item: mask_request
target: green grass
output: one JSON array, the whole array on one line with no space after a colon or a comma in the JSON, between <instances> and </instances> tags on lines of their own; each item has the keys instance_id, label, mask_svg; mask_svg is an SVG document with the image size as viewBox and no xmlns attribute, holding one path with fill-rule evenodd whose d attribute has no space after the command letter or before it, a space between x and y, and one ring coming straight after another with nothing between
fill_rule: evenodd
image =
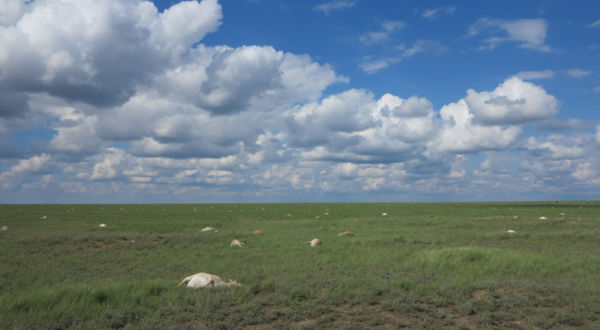
<instances>
[{"instance_id":1,"label":"green grass","mask_svg":"<svg viewBox=\"0 0 600 330\"><path fill-rule=\"evenodd\" d=\"M600 329L600 202L541 202L537 203L323 204L196 204L174 205L0 205L0 224L10 228L0 233L0 324L7 329L125 328L129 329L300 328L445 328L452 329L517 328ZM203 271L241 282L241 287L195 290L176 286L184 276ZM324 244L314 248L300 242L320 237ZM234 237L248 244L246 248L228 247ZM339 237L335 234L347 230L360 234L353 237ZM204 226L215 226L219 232L200 232ZM252 235L259 228L266 235ZM98 228L99 223L106 223L108 228Z\"/></svg>"}]
</instances>

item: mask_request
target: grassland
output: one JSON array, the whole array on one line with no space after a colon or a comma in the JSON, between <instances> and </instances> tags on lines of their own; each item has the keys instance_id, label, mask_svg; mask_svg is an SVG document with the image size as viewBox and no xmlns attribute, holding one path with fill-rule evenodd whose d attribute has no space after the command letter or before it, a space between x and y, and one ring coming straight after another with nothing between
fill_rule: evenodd
<instances>
[{"instance_id":1,"label":"grassland","mask_svg":"<svg viewBox=\"0 0 600 330\"><path fill-rule=\"evenodd\" d=\"M9 229L0 233L0 327L9 329L124 328L128 329L335 328L437 328L460 329L502 328L567 328L600 329L600 202L543 202L539 203L356 204L262 204L108 205L0 205L0 223ZM184 276L203 271L241 282L241 287L195 290L175 286ZM313 248L299 242L319 237L324 244ZM246 248L228 247L234 237L248 244ZM335 234L347 230L360 235L342 238ZM204 226L217 227L218 232L200 232ZM253 230L263 230L265 235L252 235Z\"/></svg>"}]
</instances>

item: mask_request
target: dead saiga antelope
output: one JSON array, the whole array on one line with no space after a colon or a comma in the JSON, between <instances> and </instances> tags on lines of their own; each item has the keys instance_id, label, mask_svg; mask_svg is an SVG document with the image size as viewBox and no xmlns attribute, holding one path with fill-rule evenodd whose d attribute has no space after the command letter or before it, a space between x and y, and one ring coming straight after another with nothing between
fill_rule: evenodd
<instances>
[{"instance_id":1,"label":"dead saiga antelope","mask_svg":"<svg viewBox=\"0 0 600 330\"><path fill-rule=\"evenodd\" d=\"M223 287L238 286L242 286L239 282L232 280L226 282L216 275L205 273L198 273L189 276L183 279L177 286L184 284L188 287L196 289L203 288Z\"/></svg>"},{"instance_id":2,"label":"dead saiga antelope","mask_svg":"<svg viewBox=\"0 0 600 330\"><path fill-rule=\"evenodd\" d=\"M236 239L235 239L231 241L230 246L230 247L237 246L241 247L245 247L246 244Z\"/></svg>"},{"instance_id":3,"label":"dead saiga antelope","mask_svg":"<svg viewBox=\"0 0 600 330\"><path fill-rule=\"evenodd\" d=\"M300 241L305 244L310 244L311 247L314 247L322 244L321 240L317 238L312 239L314 240L308 241Z\"/></svg>"}]
</instances>

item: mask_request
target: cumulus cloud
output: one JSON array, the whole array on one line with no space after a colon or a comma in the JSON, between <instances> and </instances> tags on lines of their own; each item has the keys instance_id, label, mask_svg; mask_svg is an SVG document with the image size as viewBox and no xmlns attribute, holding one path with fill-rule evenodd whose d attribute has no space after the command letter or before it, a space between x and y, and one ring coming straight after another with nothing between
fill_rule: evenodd
<instances>
[{"instance_id":1,"label":"cumulus cloud","mask_svg":"<svg viewBox=\"0 0 600 330\"><path fill-rule=\"evenodd\" d=\"M600 164L595 156L597 146L594 146L593 135L586 133L578 133L573 135L562 135L556 134L540 137L530 137L522 143L520 148L522 152L521 157L525 160L521 160L519 171L538 189L553 189L560 190L569 187L579 190L584 190L600 183L597 176L600 169Z\"/></svg>"},{"instance_id":2,"label":"cumulus cloud","mask_svg":"<svg viewBox=\"0 0 600 330\"><path fill-rule=\"evenodd\" d=\"M262 109L271 110L290 103L314 99L320 96L323 89L332 83L347 81L346 77L338 77L328 65L319 65L311 61L309 57L275 51L272 47L248 46L216 53L211 62L206 68L206 76L196 96L198 105L204 109L216 115L237 113L245 109Z\"/></svg>"},{"instance_id":3,"label":"cumulus cloud","mask_svg":"<svg viewBox=\"0 0 600 330\"><path fill-rule=\"evenodd\" d=\"M442 128L434 140L429 142L428 147L430 151L437 152L449 152L462 153L477 152L485 150L498 150L506 148L517 140L522 131L520 127L514 126L492 125L484 125L478 124L472 110L464 98L459 101L446 105L440 110L440 114L442 121Z\"/></svg>"},{"instance_id":4,"label":"cumulus cloud","mask_svg":"<svg viewBox=\"0 0 600 330\"><path fill-rule=\"evenodd\" d=\"M20 160L18 164L0 174L0 182L2 182L2 187L7 190L15 188L17 182L21 181L23 176L31 176L37 174L47 173L51 156L47 154L40 154L29 158Z\"/></svg>"},{"instance_id":5,"label":"cumulus cloud","mask_svg":"<svg viewBox=\"0 0 600 330\"><path fill-rule=\"evenodd\" d=\"M276 126L279 117L272 114L298 102L316 100L327 86L336 82L346 82L346 78L336 75L329 66L315 63L307 56L278 52L270 47L243 47L236 49L224 49L200 52L192 63L169 71L157 78L156 91L135 94L123 105L97 115L95 130L103 140L132 141L131 152L136 155L149 157L164 156L181 158L190 157L220 157L238 153L244 150L252 152L260 135L265 133L265 128ZM265 70L267 66L271 71Z\"/></svg>"},{"instance_id":6,"label":"cumulus cloud","mask_svg":"<svg viewBox=\"0 0 600 330\"><path fill-rule=\"evenodd\" d=\"M598 175L598 171L593 165L591 162L585 162L577 165L577 166L571 175L578 180L584 181L583 180L597 179Z\"/></svg>"},{"instance_id":7,"label":"cumulus cloud","mask_svg":"<svg viewBox=\"0 0 600 330\"><path fill-rule=\"evenodd\" d=\"M471 110L475 121L485 124L520 124L548 118L554 115L558 112L558 103L555 97L546 93L544 89L531 83L522 81L521 79L515 77L507 80L497 87L494 91L488 92L477 92L471 89L467 91L467 96L464 100Z\"/></svg>"},{"instance_id":8,"label":"cumulus cloud","mask_svg":"<svg viewBox=\"0 0 600 330\"><path fill-rule=\"evenodd\" d=\"M385 94L377 101L372 94L362 90L349 90L349 91L327 97L320 103L311 103L288 112L288 117L286 121L288 138L291 146L312 150L302 154L310 159L349 160L360 162L386 162L406 158L418 149L423 147L424 143L432 134L434 113L430 102L426 98L412 97L406 100L390 94Z\"/></svg>"},{"instance_id":9,"label":"cumulus cloud","mask_svg":"<svg viewBox=\"0 0 600 330\"><path fill-rule=\"evenodd\" d=\"M108 179L112 179L116 177L118 173L117 169L115 167L121 163L125 157L123 151L117 148L108 148L103 156L104 159L100 162L96 163L93 167L93 171L90 178L91 180Z\"/></svg>"},{"instance_id":10,"label":"cumulus cloud","mask_svg":"<svg viewBox=\"0 0 600 330\"><path fill-rule=\"evenodd\" d=\"M217 0L202 0L201 2L193 1L186 1L176 4L159 14L156 13L156 9L151 3L145 2L140 4L141 22L148 24L150 31L150 41L159 48L160 52L169 52L171 56L178 56L188 51L192 45L204 38L205 35L216 30L221 23L222 16L221 7Z\"/></svg>"},{"instance_id":11,"label":"cumulus cloud","mask_svg":"<svg viewBox=\"0 0 600 330\"><path fill-rule=\"evenodd\" d=\"M452 178L457 179L465 177L466 173L466 169L465 168L468 158L461 154L457 154L452 162L451 169L448 175L448 177Z\"/></svg>"},{"instance_id":12,"label":"cumulus cloud","mask_svg":"<svg viewBox=\"0 0 600 330\"><path fill-rule=\"evenodd\" d=\"M102 1L83 0L74 2L48 1L36 1L20 4L27 8L11 11L10 17L2 20L13 24L0 29L0 65L3 69L0 75L0 88L26 93L43 92L59 97L100 106L114 105L126 101L134 92L138 85L148 83L154 74L159 73L178 59L208 33L217 29L221 19L221 8L216 0L191 1L178 3L162 13L158 13L156 8L151 2L123 1Z\"/></svg>"},{"instance_id":13,"label":"cumulus cloud","mask_svg":"<svg viewBox=\"0 0 600 330\"><path fill-rule=\"evenodd\" d=\"M390 94L384 94L377 102L377 104L370 115L377 124L359 133L364 142L355 149L361 152L370 155L391 155L391 157L402 158L401 153L422 146L424 141L427 141L431 135L434 127L433 120L434 114L431 102L427 99L414 96L406 100Z\"/></svg>"},{"instance_id":14,"label":"cumulus cloud","mask_svg":"<svg viewBox=\"0 0 600 330\"><path fill-rule=\"evenodd\" d=\"M356 144L358 136L351 134L369 127L373 124L369 111L374 106L373 95L363 90L350 90L340 94L327 97L319 103L310 103L292 110L288 112L286 123L289 134L290 145L300 147L313 147L318 145L329 144L338 148L343 148L352 144Z\"/></svg>"},{"instance_id":15,"label":"cumulus cloud","mask_svg":"<svg viewBox=\"0 0 600 330\"><path fill-rule=\"evenodd\" d=\"M247 107L253 98L259 98L273 90L281 88L282 84L279 68L283 59L283 53L268 47L251 46L224 52L217 55L206 69L207 78L200 87L198 100L201 106L215 114L228 114L238 112Z\"/></svg>"},{"instance_id":16,"label":"cumulus cloud","mask_svg":"<svg viewBox=\"0 0 600 330\"><path fill-rule=\"evenodd\" d=\"M336 0L324 3L323 3L312 8L316 11L319 11L326 15L330 15L332 11L336 11L340 10L347 9L354 7L356 5L356 1L346 0Z\"/></svg>"},{"instance_id":17,"label":"cumulus cloud","mask_svg":"<svg viewBox=\"0 0 600 330\"><path fill-rule=\"evenodd\" d=\"M485 17L478 20L468 28L468 35L473 36L484 33L492 35L484 40L484 45L479 47L480 50L493 50L499 45L506 42L515 42L519 43L519 47L544 52L552 51L545 43L548 25L545 19L527 19L505 20Z\"/></svg>"},{"instance_id":18,"label":"cumulus cloud","mask_svg":"<svg viewBox=\"0 0 600 330\"><path fill-rule=\"evenodd\" d=\"M540 87L515 77L508 79L492 91L477 92L471 89L467 91L467 96L457 102L443 106L440 112L442 123L441 131L428 145L430 152L456 152L460 153L477 152L484 150L498 150L506 148L515 143L523 131L519 125L548 118L557 113L558 109L557 100Z\"/></svg>"},{"instance_id":19,"label":"cumulus cloud","mask_svg":"<svg viewBox=\"0 0 600 330\"><path fill-rule=\"evenodd\" d=\"M47 154L40 154L42 155L37 155L30 158L21 160L18 164L14 166L6 172L3 172L1 176L4 177L11 176L19 173L36 172L40 171L43 167L51 158L51 156Z\"/></svg>"},{"instance_id":20,"label":"cumulus cloud","mask_svg":"<svg viewBox=\"0 0 600 330\"><path fill-rule=\"evenodd\" d=\"M62 126L60 121L55 128L57 134L50 140L50 147L55 152L77 155L88 155L100 152L104 144L95 132L95 128L97 121L97 117L95 116L75 115L76 120L67 120Z\"/></svg>"},{"instance_id":21,"label":"cumulus cloud","mask_svg":"<svg viewBox=\"0 0 600 330\"><path fill-rule=\"evenodd\" d=\"M540 86L523 80L549 77L548 71L522 72L488 91L467 90L466 96L437 108L423 96L376 94L364 89L350 89L324 94L332 84L349 82L326 64L318 63L308 55L287 53L269 46L204 46L201 39L222 24L221 6L214 0L181 2L160 13L152 3L137 1L106 1L101 4L88 0L70 3L52 0L31 2L7 0L8 8L0 13L0 155L8 155L12 130L42 125L54 133L42 144L22 152L28 156L2 160L2 193L21 191L65 192L95 200L96 196L156 196L153 201L172 201L188 198L216 201L220 198L262 200L264 194L281 198L299 192L309 196L360 194L377 191L392 192L409 201L416 193L455 196L474 187L473 196L493 185L513 191L522 181L541 186L576 179L582 185L594 184L600 165L593 155L600 144L600 127L592 134L589 123L554 118L559 103ZM442 53L445 48L435 41L421 40L394 46L390 57L365 59L363 69L370 73L421 53ZM366 43L389 42L404 22L384 22L378 31L364 35ZM544 130L577 129L577 137L560 136L528 137L525 123ZM514 43L536 45L534 37L516 38L500 26L482 25L480 33L506 33ZM114 55L106 50L114 42ZM319 10L326 14L335 9ZM122 62L111 66L119 58Z\"/></svg>"},{"instance_id":22,"label":"cumulus cloud","mask_svg":"<svg viewBox=\"0 0 600 330\"><path fill-rule=\"evenodd\" d=\"M542 138L530 137L525 144L525 148L534 156L548 158L556 160L561 159L577 159L582 158L585 154L584 148L580 147L582 141L578 141L576 138L566 139L563 136L550 136L546 138Z\"/></svg>"}]
</instances>

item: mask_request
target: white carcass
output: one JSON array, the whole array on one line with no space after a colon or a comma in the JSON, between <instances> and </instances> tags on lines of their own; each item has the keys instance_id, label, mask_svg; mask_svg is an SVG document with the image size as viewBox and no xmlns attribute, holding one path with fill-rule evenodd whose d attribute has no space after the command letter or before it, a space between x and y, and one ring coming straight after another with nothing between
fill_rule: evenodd
<instances>
[{"instance_id":1,"label":"white carcass","mask_svg":"<svg viewBox=\"0 0 600 330\"><path fill-rule=\"evenodd\" d=\"M315 238L310 241L301 241L301 242L306 244L310 244L311 247L314 247L322 244L321 240L317 238Z\"/></svg>"},{"instance_id":2,"label":"white carcass","mask_svg":"<svg viewBox=\"0 0 600 330\"><path fill-rule=\"evenodd\" d=\"M246 244L236 239L235 239L231 241L230 246L231 247L235 246L244 247L245 245Z\"/></svg>"},{"instance_id":3,"label":"white carcass","mask_svg":"<svg viewBox=\"0 0 600 330\"><path fill-rule=\"evenodd\" d=\"M236 281L230 280L226 282L219 277L219 276L207 273L198 273L189 276L183 279L177 286L184 284L188 287L196 289L203 288L222 287L237 286L242 285Z\"/></svg>"}]
</instances>

